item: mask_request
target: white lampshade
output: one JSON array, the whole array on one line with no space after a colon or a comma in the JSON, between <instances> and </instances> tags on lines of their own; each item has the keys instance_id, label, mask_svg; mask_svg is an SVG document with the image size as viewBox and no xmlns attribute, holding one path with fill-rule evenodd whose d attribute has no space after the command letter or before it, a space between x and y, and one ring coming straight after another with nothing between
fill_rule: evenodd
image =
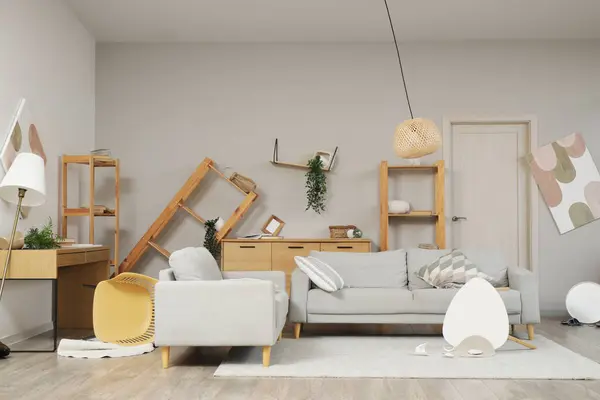
<instances>
[{"instance_id":1,"label":"white lampshade","mask_svg":"<svg viewBox=\"0 0 600 400\"><path fill-rule=\"evenodd\" d=\"M37 206L42 205L45 201L46 194L45 177L45 169L44 160L38 155L31 153L19 153L0 184L0 198L12 203L17 203L19 189L27 189L22 204L24 206Z\"/></svg>"}]
</instances>

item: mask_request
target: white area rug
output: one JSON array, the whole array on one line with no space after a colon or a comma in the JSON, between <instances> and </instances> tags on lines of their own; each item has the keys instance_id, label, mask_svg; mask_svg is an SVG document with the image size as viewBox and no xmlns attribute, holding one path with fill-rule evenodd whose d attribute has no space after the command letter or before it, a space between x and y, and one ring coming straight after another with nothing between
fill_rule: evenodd
<instances>
[{"instance_id":1,"label":"white area rug","mask_svg":"<svg viewBox=\"0 0 600 400\"><path fill-rule=\"evenodd\" d=\"M80 340L62 339L59 344L57 351L57 355L64 357L93 359L126 357L139 355L151 352L155 349L152 343L135 346L122 346L114 344L102 342L96 339L88 340Z\"/></svg>"},{"instance_id":2,"label":"white area rug","mask_svg":"<svg viewBox=\"0 0 600 400\"><path fill-rule=\"evenodd\" d=\"M442 337L321 337L293 339L285 339L273 346L271 353L271 366L267 368L262 367L262 349L258 347L232 348L229 359L221 364L214 375L218 377L352 377L443 378L506 379L600 379L600 364L582 356L538 334L534 340L537 350L530 350L509 341L492 358L447 358L442 356L442 348L445 343ZM412 354L416 346L427 341L429 356L417 356Z\"/></svg>"}]
</instances>

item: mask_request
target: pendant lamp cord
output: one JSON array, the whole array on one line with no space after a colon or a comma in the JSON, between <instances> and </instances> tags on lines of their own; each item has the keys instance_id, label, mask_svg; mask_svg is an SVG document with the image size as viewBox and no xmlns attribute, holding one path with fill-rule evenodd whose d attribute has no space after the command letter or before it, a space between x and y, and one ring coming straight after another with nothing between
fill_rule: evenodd
<instances>
[{"instance_id":1,"label":"pendant lamp cord","mask_svg":"<svg viewBox=\"0 0 600 400\"><path fill-rule=\"evenodd\" d=\"M406 98L411 118L412 119L414 118L408 92L403 70L403 67L399 50L395 32L387 0L384 0L385 5L390 26L394 41L396 51L404 88Z\"/></svg>"}]
</instances>

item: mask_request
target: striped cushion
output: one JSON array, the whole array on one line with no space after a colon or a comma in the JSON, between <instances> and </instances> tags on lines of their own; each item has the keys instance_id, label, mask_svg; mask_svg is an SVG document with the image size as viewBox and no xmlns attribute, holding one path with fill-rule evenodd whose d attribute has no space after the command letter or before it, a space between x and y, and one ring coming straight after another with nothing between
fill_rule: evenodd
<instances>
[{"instance_id":1,"label":"striped cushion","mask_svg":"<svg viewBox=\"0 0 600 400\"><path fill-rule=\"evenodd\" d=\"M294 258L295 262L299 269L303 271L316 286L325 291L330 292L334 292L339 290L344 286L344 282L340 275L330 266L324 262L316 258L310 256L308 257L295 256Z\"/></svg>"}]
</instances>

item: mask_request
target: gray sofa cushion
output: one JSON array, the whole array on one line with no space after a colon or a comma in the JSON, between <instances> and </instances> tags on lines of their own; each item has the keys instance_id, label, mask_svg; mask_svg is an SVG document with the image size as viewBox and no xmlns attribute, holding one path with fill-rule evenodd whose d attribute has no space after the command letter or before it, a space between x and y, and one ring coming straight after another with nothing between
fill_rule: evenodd
<instances>
[{"instance_id":1,"label":"gray sofa cushion","mask_svg":"<svg viewBox=\"0 0 600 400\"><path fill-rule=\"evenodd\" d=\"M345 288L335 292L329 293L319 289L313 289L308 292L307 310L309 314L390 314L405 313L409 312L412 307L412 293L405 288Z\"/></svg>"},{"instance_id":2,"label":"gray sofa cushion","mask_svg":"<svg viewBox=\"0 0 600 400\"><path fill-rule=\"evenodd\" d=\"M431 250L416 248L407 249L408 286L410 290L430 288L433 287L417 276L417 272L424 266L428 265L440 257L450 253L452 249L435 250Z\"/></svg>"},{"instance_id":3,"label":"gray sofa cushion","mask_svg":"<svg viewBox=\"0 0 600 400\"><path fill-rule=\"evenodd\" d=\"M344 281L344 287L351 288L372 288L405 287L407 283L406 252L402 250L389 251L374 253L321 252L311 251L310 255L321 260L329 265L338 272Z\"/></svg>"},{"instance_id":4,"label":"gray sofa cushion","mask_svg":"<svg viewBox=\"0 0 600 400\"><path fill-rule=\"evenodd\" d=\"M420 289L413 292L413 312L417 313L432 314L445 314L449 306L451 301L458 291L458 289ZM520 292L513 290L506 291L498 291L507 309L508 314L519 314L521 311L521 301Z\"/></svg>"}]
</instances>

